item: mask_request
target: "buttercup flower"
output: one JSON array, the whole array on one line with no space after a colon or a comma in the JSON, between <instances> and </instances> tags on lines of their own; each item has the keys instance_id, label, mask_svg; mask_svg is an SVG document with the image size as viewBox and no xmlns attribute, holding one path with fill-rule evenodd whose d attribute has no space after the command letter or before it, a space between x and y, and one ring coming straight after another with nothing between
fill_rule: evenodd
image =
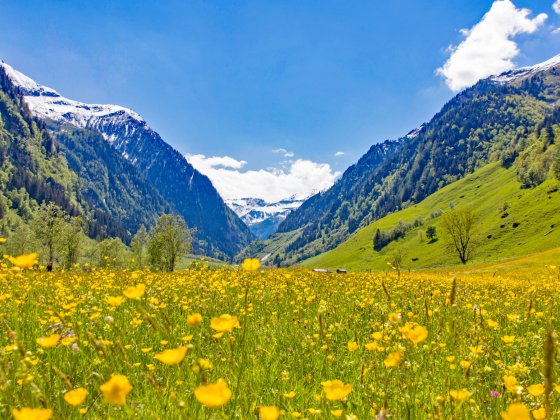
<instances>
[{"instance_id":1,"label":"buttercup flower","mask_svg":"<svg viewBox=\"0 0 560 420\"><path fill-rule=\"evenodd\" d=\"M64 394L64 399L69 405L74 406L78 406L82 404L85 400L88 394L88 391L84 388L76 388L76 389L69 391Z\"/></svg>"},{"instance_id":2,"label":"buttercup flower","mask_svg":"<svg viewBox=\"0 0 560 420\"><path fill-rule=\"evenodd\" d=\"M38 263L38 253L32 253L30 254L26 254L14 257L8 255L4 255L4 258L11 262L14 266L23 269L28 269L32 267Z\"/></svg>"},{"instance_id":3,"label":"buttercup flower","mask_svg":"<svg viewBox=\"0 0 560 420\"><path fill-rule=\"evenodd\" d=\"M237 316L232 316L228 314L224 314L219 317L212 317L210 327L214 330L220 332L230 332L235 328L239 326L239 322Z\"/></svg>"},{"instance_id":4,"label":"buttercup flower","mask_svg":"<svg viewBox=\"0 0 560 420\"><path fill-rule=\"evenodd\" d=\"M226 382L222 380L218 380L217 382L205 385L200 386L194 391L195 397L200 403L207 407L212 408L223 406L225 404L230 400L232 393L228 386Z\"/></svg>"},{"instance_id":5,"label":"buttercup flower","mask_svg":"<svg viewBox=\"0 0 560 420\"><path fill-rule=\"evenodd\" d=\"M352 390L352 385L348 384L344 384L341 380L330 380L328 381L322 382L323 390L327 399L332 401L345 399Z\"/></svg>"},{"instance_id":6,"label":"buttercup flower","mask_svg":"<svg viewBox=\"0 0 560 420\"><path fill-rule=\"evenodd\" d=\"M127 395L132 391L132 387L127 377L123 375L117 374L119 375L114 375L105 383L100 386L100 391L102 392L105 402L114 405L123 405L126 403L126 399Z\"/></svg>"},{"instance_id":7,"label":"buttercup flower","mask_svg":"<svg viewBox=\"0 0 560 420\"><path fill-rule=\"evenodd\" d=\"M15 419L16 420L48 420L52 417L53 413L53 409L39 408L23 408L19 410L13 408L12 413Z\"/></svg>"},{"instance_id":8,"label":"buttercup flower","mask_svg":"<svg viewBox=\"0 0 560 420\"><path fill-rule=\"evenodd\" d=\"M61 336L58 334L53 334L53 335L46 337L41 337L36 339L37 344L44 348L50 348L55 347L58 343L60 339Z\"/></svg>"},{"instance_id":9,"label":"buttercup flower","mask_svg":"<svg viewBox=\"0 0 560 420\"><path fill-rule=\"evenodd\" d=\"M190 326L197 326L201 324L202 322L202 315L199 313L194 313L192 314L187 316L187 325Z\"/></svg>"},{"instance_id":10,"label":"buttercup flower","mask_svg":"<svg viewBox=\"0 0 560 420\"><path fill-rule=\"evenodd\" d=\"M174 365L178 364L184 360L187 351L187 347L183 346L176 349L165 350L155 355L156 359L167 365Z\"/></svg>"},{"instance_id":11,"label":"buttercup flower","mask_svg":"<svg viewBox=\"0 0 560 420\"><path fill-rule=\"evenodd\" d=\"M144 295L146 286L144 284L140 284L138 285L129 287L123 291L123 293L127 298L135 300L138 300Z\"/></svg>"},{"instance_id":12,"label":"buttercup flower","mask_svg":"<svg viewBox=\"0 0 560 420\"><path fill-rule=\"evenodd\" d=\"M242 263L242 268L247 271L256 271L259 269L260 265L260 260L258 259L245 259Z\"/></svg>"}]
</instances>

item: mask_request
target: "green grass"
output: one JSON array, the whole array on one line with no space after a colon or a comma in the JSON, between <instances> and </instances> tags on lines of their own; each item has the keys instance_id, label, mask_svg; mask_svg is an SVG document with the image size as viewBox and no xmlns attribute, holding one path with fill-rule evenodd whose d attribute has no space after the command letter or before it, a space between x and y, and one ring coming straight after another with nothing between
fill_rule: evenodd
<instances>
[{"instance_id":1,"label":"green grass","mask_svg":"<svg viewBox=\"0 0 560 420\"><path fill-rule=\"evenodd\" d=\"M461 273L454 284L445 270L406 272L399 278L393 273L352 272L345 276L299 269L278 269L249 272L230 268L186 270L169 273L104 269L45 272L38 270L17 271L1 264L0 271L0 419L9 419L22 408L46 409L53 419L128 419L132 418L211 419L267 419L258 407L273 406L284 412L283 418L333 419L336 412L341 418L496 419L513 403L523 403L526 411L550 406L548 419L560 417L560 394L555 390L550 397L529 395L529 387L554 381L557 365L544 355L543 347L549 326L556 326L560 315L557 274L544 267L525 273ZM200 389L218 382L229 389L213 408L199 398ZM86 398L75 408L63 399L68 391L78 388L87 390ZM114 373L131 387L106 393L106 386ZM346 392L329 397L327 381L343 381ZM514 376L523 389L511 391L504 387L504 375ZM200 313L199 323L187 321L193 313ZM236 316L239 324L219 322ZM173 360L162 355L182 353ZM123 397L119 406L114 395Z\"/></svg>"},{"instance_id":2,"label":"green grass","mask_svg":"<svg viewBox=\"0 0 560 420\"><path fill-rule=\"evenodd\" d=\"M387 263L399 247L405 252L404 268L413 269L454 265L458 263L456 256L446 251L444 245L444 230L441 224L441 217L430 220L430 214L438 209L448 211L452 202L456 207L471 206L478 212L476 257L469 264L477 265L543 251L560 245L560 191L552 192L559 182L555 180L550 180L533 189L521 189L513 168L506 169L495 163L486 166L461 180L447 186L415 205L387 216L360 230L335 249L304 261L301 265L307 267L336 268L341 267L364 270L382 270L387 268ZM426 224L407 232L405 237L388 245L379 252L373 251L373 237L376 229L387 230L393 228L399 221L410 222L421 216ZM432 224L438 231L438 240L430 243L425 236L425 229ZM502 218L503 208L505 202L509 204L508 217ZM518 227L513 227L514 223L519 223Z\"/></svg>"},{"instance_id":3,"label":"green grass","mask_svg":"<svg viewBox=\"0 0 560 420\"><path fill-rule=\"evenodd\" d=\"M282 233L276 233L264 241L257 241L246 248L238 255L238 259L241 260L245 258L257 258L262 260L264 258L268 261L273 261L276 255L283 254L284 251L289 244L298 238L301 232L301 228L293 231Z\"/></svg>"}]
</instances>

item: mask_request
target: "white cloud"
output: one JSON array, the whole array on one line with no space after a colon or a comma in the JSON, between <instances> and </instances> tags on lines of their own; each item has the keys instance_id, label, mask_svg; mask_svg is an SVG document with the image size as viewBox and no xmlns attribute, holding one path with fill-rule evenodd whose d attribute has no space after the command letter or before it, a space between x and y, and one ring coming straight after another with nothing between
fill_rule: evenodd
<instances>
[{"instance_id":1,"label":"white cloud","mask_svg":"<svg viewBox=\"0 0 560 420\"><path fill-rule=\"evenodd\" d=\"M247 162L243 160L240 161L235 159L228 156L218 157L219 156L207 157L201 154L196 155L189 155L189 160L192 165L196 167L196 163L200 162L204 162L206 166L214 168L221 167L223 168L240 169L245 166Z\"/></svg>"},{"instance_id":2,"label":"white cloud","mask_svg":"<svg viewBox=\"0 0 560 420\"><path fill-rule=\"evenodd\" d=\"M287 158L291 158L295 156L296 155L292 152L285 150L287 149L282 148L278 148L271 151L274 153L279 153L283 154L283 156Z\"/></svg>"},{"instance_id":3,"label":"white cloud","mask_svg":"<svg viewBox=\"0 0 560 420\"><path fill-rule=\"evenodd\" d=\"M451 48L451 55L444 65L436 71L444 77L449 88L454 91L458 91L472 85L482 78L501 73L515 67L513 60L519 53L518 46L513 39L516 35L526 33L534 33L544 22L548 18L544 12L534 18L530 18L531 10L518 8L509 0L497 0L479 22L470 29L460 30L465 38L459 45Z\"/></svg>"},{"instance_id":4,"label":"white cloud","mask_svg":"<svg viewBox=\"0 0 560 420\"><path fill-rule=\"evenodd\" d=\"M555 12L555 13L560 14L560 0L556 0L552 6L552 7Z\"/></svg>"},{"instance_id":5,"label":"white cloud","mask_svg":"<svg viewBox=\"0 0 560 420\"><path fill-rule=\"evenodd\" d=\"M330 187L340 175L340 172L333 172L329 164L323 163L317 163L309 160L299 159L289 162L287 168L271 168L255 170L239 170L247 163L227 156L221 157L207 157L200 154L195 155L186 155L187 160L202 173L209 177L213 184L224 199L243 198L248 197L261 198L270 202L275 202L293 196L304 198L314 192L324 190ZM226 161L230 166L223 165Z\"/></svg>"},{"instance_id":6,"label":"white cloud","mask_svg":"<svg viewBox=\"0 0 560 420\"><path fill-rule=\"evenodd\" d=\"M345 153L341 151L337 151L334 155L335 157L339 157L344 155Z\"/></svg>"}]
</instances>

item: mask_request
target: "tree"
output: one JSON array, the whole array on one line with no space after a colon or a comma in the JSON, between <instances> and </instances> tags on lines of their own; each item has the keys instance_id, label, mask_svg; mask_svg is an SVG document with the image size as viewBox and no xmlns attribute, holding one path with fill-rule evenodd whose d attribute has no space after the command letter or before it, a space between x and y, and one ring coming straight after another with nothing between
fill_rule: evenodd
<instances>
[{"instance_id":1,"label":"tree","mask_svg":"<svg viewBox=\"0 0 560 420\"><path fill-rule=\"evenodd\" d=\"M453 209L445 213L442 218L442 224L447 234L446 243L447 247L459 257L461 263L465 264L473 257L474 237L476 225L476 214L472 208L467 207L460 209Z\"/></svg>"},{"instance_id":2,"label":"tree","mask_svg":"<svg viewBox=\"0 0 560 420\"><path fill-rule=\"evenodd\" d=\"M139 267L143 267L145 263L146 259L146 254L148 243L149 236L147 230L143 224L138 230L132 239L131 244L131 250L132 250L136 265Z\"/></svg>"},{"instance_id":3,"label":"tree","mask_svg":"<svg viewBox=\"0 0 560 420\"><path fill-rule=\"evenodd\" d=\"M376 251L378 251L384 246L382 245L383 241L381 232L379 228L377 228L374 235L373 240L373 249Z\"/></svg>"},{"instance_id":4,"label":"tree","mask_svg":"<svg viewBox=\"0 0 560 420\"><path fill-rule=\"evenodd\" d=\"M390 265L391 263L392 268L396 270L398 275L398 280L400 281L402 265L405 257L405 253L403 249L401 248L397 248L391 256Z\"/></svg>"},{"instance_id":5,"label":"tree","mask_svg":"<svg viewBox=\"0 0 560 420\"><path fill-rule=\"evenodd\" d=\"M24 223L20 223L15 229L11 235L7 245L7 250L9 254L14 255L20 255L29 253L36 252L37 248L36 247L37 245L34 234L28 225Z\"/></svg>"},{"instance_id":6,"label":"tree","mask_svg":"<svg viewBox=\"0 0 560 420\"><path fill-rule=\"evenodd\" d=\"M78 262L79 254L84 237L84 220L80 217L74 217L66 220L61 230L61 234L59 248L61 256L64 260L65 267L69 268Z\"/></svg>"},{"instance_id":7,"label":"tree","mask_svg":"<svg viewBox=\"0 0 560 420\"><path fill-rule=\"evenodd\" d=\"M159 270L172 272L175 268L178 258L191 250L192 232L187 226L186 223L182 217L166 214L161 216L151 233L148 245L148 252L150 263L153 267Z\"/></svg>"},{"instance_id":8,"label":"tree","mask_svg":"<svg viewBox=\"0 0 560 420\"><path fill-rule=\"evenodd\" d=\"M119 238L109 238L102 241L98 244L98 250L97 255L99 259L98 265L102 267L108 267L119 268L123 267L129 255L127 248Z\"/></svg>"},{"instance_id":9,"label":"tree","mask_svg":"<svg viewBox=\"0 0 560 420\"><path fill-rule=\"evenodd\" d=\"M437 234L436 227L434 226L428 226L426 229L426 237L431 241L432 241L436 238Z\"/></svg>"},{"instance_id":10,"label":"tree","mask_svg":"<svg viewBox=\"0 0 560 420\"><path fill-rule=\"evenodd\" d=\"M53 202L46 203L44 201L40 206L34 219L34 228L36 237L45 249L48 257L48 262L53 262L56 256L56 251L60 240L62 228L63 228L64 224L65 213L62 208Z\"/></svg>"}]
</instances>

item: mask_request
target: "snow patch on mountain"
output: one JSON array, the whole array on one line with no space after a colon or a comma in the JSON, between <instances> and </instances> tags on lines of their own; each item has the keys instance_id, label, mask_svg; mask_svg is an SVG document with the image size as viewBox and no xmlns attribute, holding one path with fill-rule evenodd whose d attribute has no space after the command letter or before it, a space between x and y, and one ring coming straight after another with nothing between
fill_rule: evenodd
<instances>
[{"instance_id":1,"label":"snow patch on mountain","mask_svg":"<svg viewBox=\"0 0 560 420\"><path fill-rule=\"evenodd\" d=\"M30 110L36 117L62 124L66 123L77 127L97 130L128 159L128 155L125 151L126 141L144 132L154 132L140 115L131 109L117 105L103 104L88 104L66 98L50 87L40 85L27 76L1 61L0 66L6 73L14 85L18 88Z\"/></svg>"},{"instance_id":2,"label":"snow patch on mountain","mask_svg":"<svg viewBox=\"0 0 560 420\"><path fill-rule=\"evenodd\" d=\"M291 212L299 207L305 200L309 196L303 197L294 196L271 204L260 198L242 198L225 200L226 204L231 208L252 231L259 239L265 239L275 232L278 226L287 216Z\"/></svg>"},{"instance_id":3,"label":"snow patch on mountain","mask_svg":"<svg viewBox=\"0 0 560 420\"><path fill-rule=\"evenodd\" d=\"M489 80L499 83L503 84L512 82L519 79L523 79L531 76L537 73L548 70L560 65L560 53L550 59L541 63L531 66L522 67L505 72L497 76L491 76Z\"/></svg>"}]
</instances>

